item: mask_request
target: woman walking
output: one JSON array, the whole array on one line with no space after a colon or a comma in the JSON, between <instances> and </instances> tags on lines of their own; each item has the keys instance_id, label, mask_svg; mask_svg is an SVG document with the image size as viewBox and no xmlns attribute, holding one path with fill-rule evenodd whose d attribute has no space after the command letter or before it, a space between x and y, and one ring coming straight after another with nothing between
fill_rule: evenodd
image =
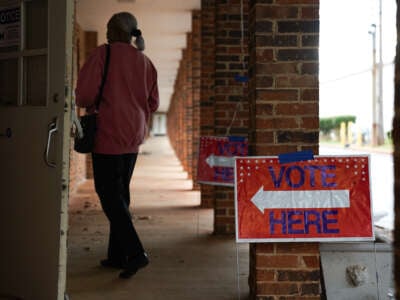
<instances>
[{"instance_id":1,"label":"woman walking","mask_svg":"<svg viewBox=\"0 0 400 300\"><path fill-rule=\"evenodd\" d=\"M103 210L110 223L110 231L107 258L100 262L102 266L124 269L120 274L120 278L129 278L141 268L146 266L149 262L148 258L138 235L133 225L129 211L130 197L129 185L136 161L140 144L145 140L151 115L157 110L159 103L157 80L157 72L151 61L141 52L144 48L144 40L140 31L137 26L136 18L128 12L121 12L112 16L107 25L107 38L109 46L103 45L96 48L88 58L79 73L76 91L76 104L90 112L95 110L95 103L101 84L104 75L105 79L104 88L98 109L97 126L94 149L92 155L95 189L100 199ZM107 55L109 50L108 72L104 73ZM131 45L132 37L135 37L135 46Z\"/></svg>"}]
</instances>

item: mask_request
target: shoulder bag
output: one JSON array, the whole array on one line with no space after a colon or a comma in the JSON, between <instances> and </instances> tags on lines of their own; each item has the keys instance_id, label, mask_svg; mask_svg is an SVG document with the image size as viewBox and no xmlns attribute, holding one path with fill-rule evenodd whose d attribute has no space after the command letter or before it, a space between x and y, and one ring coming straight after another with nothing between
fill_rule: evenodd
<instances>
[{"instance_id":1,"label":"shoulder bag","mask_svg":"<svg viewBox=\"0 0 400 300\"><path fill-rule=\"evenodd\" d=\"M76 135L74 139L74 150L79 153L91 153L94 147L95 135L97 127L96 124L97 114L101 100L102 100L103 89L106 81L108 70L109 61L110 53L110 45L106 43L106 57L103 75L98 95L95 102L96 109L94 113L88 114L80 117L79 121L83 132L82 136Z\"/></svg>"}]
</instances>

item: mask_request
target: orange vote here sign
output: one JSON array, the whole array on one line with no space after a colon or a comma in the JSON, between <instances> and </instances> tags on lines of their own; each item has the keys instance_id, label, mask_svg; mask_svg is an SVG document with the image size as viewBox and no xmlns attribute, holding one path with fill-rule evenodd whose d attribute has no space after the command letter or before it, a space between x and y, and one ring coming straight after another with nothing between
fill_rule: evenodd
<instances>
[{"instance_id":1,"label":"orange vote here sign","mask_svg":"<svg viewBox=\"0 0 400 300\"><path fill-rule=\"evenodd\" d=\"M281 164L277 157L236 157L235 162L235 194L236 216L236 236L238 242L305 241L352 241L373 240L372 212L370 198L369 175L369 156L316 156L311 160Z\"/></svg>"},{"instance_id":2,"label":"orange vote here sign","mask_svg":"<svg viewBox=\"0 0 400 300\"><path fill-rule=\"evenodd\" d=\"M204 136L200 138L199 155L197 169L197 182L214 185L230 186L234 186L234 172L235 156L248 156L248 143L247 138L235 136L223 137Z\"/></svg>"}]
</instances>

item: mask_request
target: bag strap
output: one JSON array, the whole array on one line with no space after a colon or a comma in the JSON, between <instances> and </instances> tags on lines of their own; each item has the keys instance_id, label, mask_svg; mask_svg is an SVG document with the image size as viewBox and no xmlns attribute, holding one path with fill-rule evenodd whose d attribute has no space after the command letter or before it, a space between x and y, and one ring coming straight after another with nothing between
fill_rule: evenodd
<instances>
[{"instance_id":1,"label":"bag strap","mask_svg":"<svg viewBox=\"0 0 400 300\"><path fill-rule=\"evenodd\" d=\"M106 44L106 56L103 74L101 84L99 89L99 93L95 102L96 110L98 110L102 97L103 91L107 76L108 72L109 63L110 57L110 45L108 44Z\"/></svg>"}]
</instances>

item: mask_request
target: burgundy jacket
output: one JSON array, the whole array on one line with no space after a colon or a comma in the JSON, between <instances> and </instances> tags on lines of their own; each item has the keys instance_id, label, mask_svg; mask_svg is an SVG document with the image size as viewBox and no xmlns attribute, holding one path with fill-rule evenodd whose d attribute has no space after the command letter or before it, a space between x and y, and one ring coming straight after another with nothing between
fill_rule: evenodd
<instances>
[{"instance_id":1,"label":"burgundy jacket","mask_svg":"<svg viewBox=\"0 0 400 300\"><path fill-rule=\"evenodd\" d=\"M144 54L128 43L116 42L110 45L110 56L108 73L103 92L103 96L98 110L97 127L95 142L94 153L109 154L116 154L137 153L139 146L145 139L151 114L156 111L159 105L159 100L157 80L157 72L153 64ZM80 107L85 107L89 111L93 111L96 97L98 93L103 73L106 54L106 48L104 44L94 50L88 58L79 73L76 90L76 104Z\"/></svg>"}]
</instances>

